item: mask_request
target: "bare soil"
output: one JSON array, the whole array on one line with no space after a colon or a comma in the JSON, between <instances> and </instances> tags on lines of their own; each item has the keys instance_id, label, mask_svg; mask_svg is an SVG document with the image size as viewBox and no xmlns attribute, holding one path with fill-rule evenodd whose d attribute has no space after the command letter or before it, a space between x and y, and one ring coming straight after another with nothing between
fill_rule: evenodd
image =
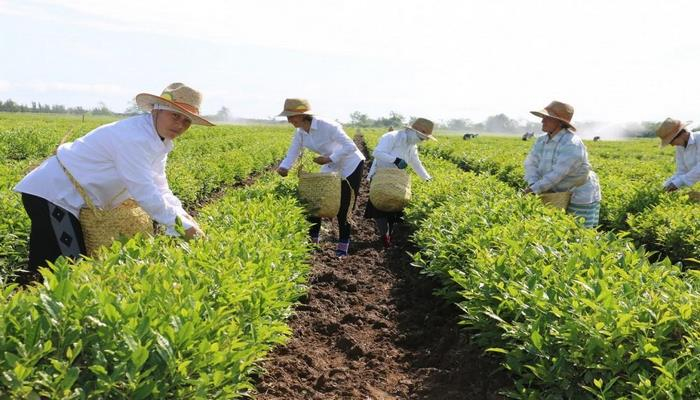
<instances>
[{"instance_id":1,"label":"bare soil","mask_svg":"<svg viewBox=\"0 0 700 400\"><path fill-rule=\"evenodd\" d=\"M411 265L410 253L417 251L409 237L411 233L407 225L398 225L393 236L394 245L385 250L375 230L374 221L362 218L368 195L368 186L364 178L355 211L350 255L340 259L335 256L336 224L324 220L321 248L309 259L312 267L309 293L297 307L289 323L294 333L288 343L275 349L261 366L266 373L258 379L256 399L504 399L498 392L511 386L511 381L494 360L468 343L469 339L459 328L457 307L434 295L440 285L433 279L419 273L419 269Z\"/></svg>"}]
</instances>

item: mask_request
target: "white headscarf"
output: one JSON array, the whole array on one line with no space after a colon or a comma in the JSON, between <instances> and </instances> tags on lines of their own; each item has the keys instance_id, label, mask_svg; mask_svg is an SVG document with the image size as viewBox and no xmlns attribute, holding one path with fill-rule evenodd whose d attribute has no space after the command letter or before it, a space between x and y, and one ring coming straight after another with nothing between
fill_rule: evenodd
<instances>
[{"instance_id":1,"label":"white headscarf","mask_svg":"<svg viewBox=\"0 0 700 400\"><path fill-rule=\"evenodd\" d=\"M406 134L407 142L410 145L417 145L421 140L420 136L413 130L409 129L405 129Z\"/></svg>"},{"instance_id":2,"label":"white headscarf","mask_svg":"<svg viewBox=\"0 0 700 400\"><path fill-rule=\"evenodd\" d=\"M153 106L153 110L164 110L174 112L183 115L187 116L181 112L182 111L172 107L170 107L170 106L158 103L154 103Z\"/></svg>"}]
</instances>

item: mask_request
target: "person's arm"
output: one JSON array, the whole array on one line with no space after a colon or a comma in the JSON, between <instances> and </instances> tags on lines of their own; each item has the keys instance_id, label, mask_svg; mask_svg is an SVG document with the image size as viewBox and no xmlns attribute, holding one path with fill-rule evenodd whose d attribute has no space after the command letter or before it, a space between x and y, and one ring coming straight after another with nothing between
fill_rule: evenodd
<instances>
[{"instance_id":1,"label":"person's arm","mask_svg":"<svg viewBox=\"0 0 700 400\"><path fill-rule=\"evenodd\" d=\"M278 172L283 173L285 177L287 172L291 168L299 156L302 150L302 133L297 129L294 135L286 156L280 164L278 168Z\"/></svg>"},{"instance_id":2,"label":"person's arm","mask_svg":"<svg viewBox=\"0 0 700 400\"><path fill-rule=\"evenodd\" d=\"M174 227L176 219L180 214L181 207L172 206L166 199L156 179L164 179L164 172L162 177L154 178L159 175L161 171L154 171L152 165L153 157L149 152L147 143L131 143L127 146L123 144L113 153L116 170L130 195L155 221L167 227L169 233L174 234ZM193 228L193 224L185 218L181 218L185 229Z\"/></svg>"},{"instance_id":3,"label":"person's arm","mask_svg":"<svg viewBox=\"0 0 700 400\"><path fill-rule=\"evenodd\" d=\"M165 172L167 160L167 155L164 155L161 160L159 160L157 171L154 172L154 181L158 189L166 203L175 209L177 214L180 218L188 236L189 237L196 235L196 234L203 235L203 232L193 217L188 214L183 208L182 203L173 193L169 186ZM175 230L168 227L168 234L175 235Z\"/></svg>"},{"instance_id":4,"label":"person's arm","mask_svg":"<svg viewBox=\"0 0 700 400\"><path fill-rule=\"evenodd\" d=\"M423 165L419 157L417 146L414 145L410 150L410 156L408 162L417 174L425 181L432 179L432 178L427 171Z\"/></svg>"},{"instance_id":5,"label":"person's arm","mask_svg":"<svg viewBox=\"0 0 700 400\"><path fill-rule=\"evenodd\" d=\"M154 181L160 192L166 202L174 207L182 208L182 204L180 200L175 196L169 186L165 173L167 160L167 154L159 161L158 166L159 164L158 171L154 175Z\"/></svg>"},{"instance_id":6,"label":"person's arm","mask_svg":"<svg viewBox=\"0 0 700 400\"><path fill-rule=\"evenodd\" d=\"M537 171L537 168L539 164L541 149L541 141L537 140L533 145L531 149L524 162L525 175L525 179L529 186L533 185L533 184L539 180L539 175Z\"/></svg>"},{"instance_id":7,"label":"person's arm","mask_svg":"<svg viewBox=\"0 0 700 400\"><path fill-rule=\"evenodd\" d=\"M676 172L668 181L666 186L670 183L674 185L677 188L694 185L696 182L700 181L700 163L698 163L690 169L687 168L681 158L682 149L678 146L676 157ZM700 154L698 154L696 160L700 160Z\"/></svg>"},{"instance_id":8,"label":"person's arm","mask_svg":"<svg viewBox=\"0 0 700 400\"><path fill-rule=\"evenodd\" d=\"M533 192L539 194L547 191L561 181L573 171L577 167L582 164L585 158L583 146L579 146L574 143L561 144L557 159L551 171L547 173L540 179L530 186Z\"/></svg>"}]
</instances>

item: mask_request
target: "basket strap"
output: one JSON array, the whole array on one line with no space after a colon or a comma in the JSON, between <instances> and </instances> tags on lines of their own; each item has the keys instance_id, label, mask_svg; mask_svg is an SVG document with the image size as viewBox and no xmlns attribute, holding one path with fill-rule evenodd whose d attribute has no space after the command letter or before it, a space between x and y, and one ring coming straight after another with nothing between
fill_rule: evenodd
<instances>
[{"instance_id":1,"label":"basket strap","mask_svg":"<svg viewBox=\"0 0 700 400\"><path fill-rule=\"evenodd\" d=\"M301 150L297 163L297 176L300 176L303 172L303 165L302 167L303 161L303 157L305 149L303 144L304 140L304 134L302 131L301 136Z\"/></svg>"},{"instance_id":2,"label":"basket strap","mask_svg":"<svg viewBox=\"0 0 700 400\"><path fill-rule=\"evenodd\" d=\"M61 161L56 153L56 158L59 164L75 188L79 193L83 200L91 211L96 212L96 208L90 197L82 186L78 182Z\"/></svg>"},{"instance_id":3,"label":"basket strap","mask_svg":"<svg viewBox=\"0 0 700 400\"><path fill-rule=\"evenodd\" d=\"M58 148L60 148L61 145L63 145L72 132L74 128L69 128L67 132L64 135L56 149L54 150L54 154L57 154Z\"/></svg>"},{"instance_id":4,"label":"basket strap","mask_svg":"<svg viewBox=\"0 0 700 400\"><path fill-rule=\"evenodd\" d=\"M97 212L97 208L84 188L78 182L56 155L56 159L69 179L84 201L89 209L95 213ZM125 188L118 193L110 200L107 208L110 209L112 208L114 200L120 196L128 190Z\"/></svg>"},{"instance_id":5,"label":"basket strap","mask_svg":"<svg viewBox=\"0 0 700 400\"><path fill-rule=\"evenodd\" d=\"M95 207L93 203L82 186L78 182L61 161L58 155L58 150L66 141L72 132L74 128L70 128L64 135L59 144L54 152L56 159L63 170L88 207L94 212L96 212Z\"/></svg>"},{"instance_id":6,"label":"basket strap","mask_svg":"<svg viewBox=\"0 0 700 400\"><path fill-rule=\"evenodd\" d=\"M346 218L349 221L353 220L352 219L352 212L354 208L354 204L356 199L356 195L355 191L349 181L345 178L341 178L341 180L347 183L349 188L350 188L350 204L349 202Z\"/></svg>"}]
</instances>

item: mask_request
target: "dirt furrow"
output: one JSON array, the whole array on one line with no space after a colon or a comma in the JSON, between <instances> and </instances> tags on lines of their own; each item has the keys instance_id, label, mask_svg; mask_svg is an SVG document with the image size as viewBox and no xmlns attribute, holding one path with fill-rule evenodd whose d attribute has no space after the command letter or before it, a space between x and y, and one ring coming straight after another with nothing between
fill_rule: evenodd
<instances>
[{"instance_id":1,"label":"dirt furrow","mask_svg":"<svg viewBox=\"0 0 700 400\"><path fill-rule=\"evenodd\" d=\"M264 373L257 385L259 399L501 399L497 391L509 385L509 379L492 359L482 356L481 351L470 346L467 339L458 328L458 312L456 307L433 295L438 283L422 274L411 263L410 253L416 251L409 241L408 225L400 225L394 237L394 246L385 250L376 235L373 222L362 217L368 194L368 184L363 180L355 211L350 255L339 260L334 251L335 227L322 233L321 248L311 258L312 270L308 295L296 309L290 321L294 334L286 346L278 347L262 365ZM332 226L324 221L324 229Z\"/></svg>"}]
</instances>

